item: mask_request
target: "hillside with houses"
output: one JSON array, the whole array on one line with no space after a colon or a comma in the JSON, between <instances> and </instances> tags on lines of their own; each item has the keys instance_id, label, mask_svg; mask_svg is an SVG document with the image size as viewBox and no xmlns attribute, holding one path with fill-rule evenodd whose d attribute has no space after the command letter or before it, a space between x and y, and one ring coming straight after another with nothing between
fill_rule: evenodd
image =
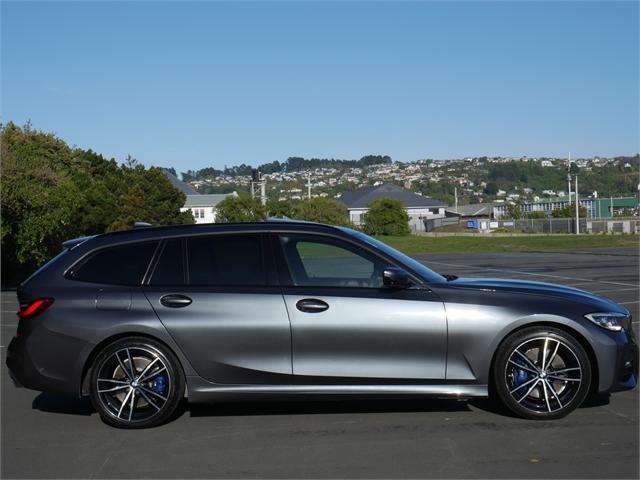
<instances>
[{"instance_id":1,"label":"hillside with houses","mask_svg":"<svg viewBox=\"0 0 640 480\"><path fill-rule=\"evenodd\" d=\"M567 174L579 175L581 197L616 197L636 195L640 177L640 156L575 158L569 163L567 158L493 157L479 157L445 160L426 159L409 162L392 161L389 156L368 156L358 160L312 159L307 160L293 157L284 162L275 162L257 167L266 183L268 198L276 200L299 200L307 197L310 188L312 197L339 198L344 192L367 186L377 186L388 183L395 184L422 195L453 205L457 195L459 204L495 203L514 204L539 201L568 195ZM201 193L224 193L249 191L252 182L251 167L243 165L222 170L210 168L182 173L183 179Z\"/></svg>"}]
</instances>

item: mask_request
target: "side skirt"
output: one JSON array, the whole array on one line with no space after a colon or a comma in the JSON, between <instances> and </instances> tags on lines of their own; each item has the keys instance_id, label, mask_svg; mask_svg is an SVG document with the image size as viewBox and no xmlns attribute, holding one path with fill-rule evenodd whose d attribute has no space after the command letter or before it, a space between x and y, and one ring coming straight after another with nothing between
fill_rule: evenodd
<instances>
[{"instance_id":1,"label":"side skirt","mask_svg":"<svg viewBox=\"0 0 640 480\"><path fill-rule=\"evenodd\" d=\"M297 396L310 396L317 400L317 396L322 395L332 396L336 395L355 396L385 396L400 397L423 396L435 398L446 398L457 399L488 396L488 385L452 384L408 385L393 385L389 384L381 385L239 385L215 384L204 380L198 377L187 377L189 401L194 403L234 398L249 397L253 399L274 396L278 397Z\"/></svg>"}]
</instances>

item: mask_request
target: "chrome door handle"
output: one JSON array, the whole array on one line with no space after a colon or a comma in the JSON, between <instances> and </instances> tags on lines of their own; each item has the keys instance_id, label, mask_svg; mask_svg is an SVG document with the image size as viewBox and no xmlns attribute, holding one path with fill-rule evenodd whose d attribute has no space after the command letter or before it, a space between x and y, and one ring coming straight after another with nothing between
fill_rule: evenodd
<instances>
[{"instance_id":1,"label":"chrome door handle","mask_svg":"<svg viewBox=\"0 0 640 480\"><path fill-rule=\"evenodd\" d=\"M175 294L170 294L160 297L160 303L166 307L173 308L180 308L188 306L192 303L192 299L187 296L183 295Z\"/></svg>"},{"instance_id":2,"label":"chrome door handle","mask_svg":"<svg viewBox=\"0 0 640 480\"><path fill-rule=\"evenodd\" d=\"M296 308L301 311L307 313L317 313L328 310L329 306L326 302L316 299L301 299L296 304Z\"/></svg>"}]
</instances>

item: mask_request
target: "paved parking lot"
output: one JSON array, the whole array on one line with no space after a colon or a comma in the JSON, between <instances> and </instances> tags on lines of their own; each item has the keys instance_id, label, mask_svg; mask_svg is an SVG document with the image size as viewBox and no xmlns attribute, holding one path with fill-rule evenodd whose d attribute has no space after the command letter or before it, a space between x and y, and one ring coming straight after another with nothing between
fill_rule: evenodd
<instances>
[{"instance_id":1,"label":"paved parking lot","mask_svg":"<svg viewBox=\"0 0 640 480\"><path fill-rule=\"evenodd\" d=\"M15 330L16 294L3 291L1 336L2 478L29 477L107 477L111 478L146 477L467 477L638 478L638 390L621 393L583 407L565 419L548 422L532 422L511 417L485 400L469 402L428 400L243 403L184 408L177 421L145 432L112 429L101 423L87 401L62 398L12 387L4 362L6 347ZM610 297L631 310L638 330L639 308L639 260L637 248L593 252L431 255L417 257L440 272L469 276L494 276L543 281L575 286Z\"/></svg>"}]
</instances>

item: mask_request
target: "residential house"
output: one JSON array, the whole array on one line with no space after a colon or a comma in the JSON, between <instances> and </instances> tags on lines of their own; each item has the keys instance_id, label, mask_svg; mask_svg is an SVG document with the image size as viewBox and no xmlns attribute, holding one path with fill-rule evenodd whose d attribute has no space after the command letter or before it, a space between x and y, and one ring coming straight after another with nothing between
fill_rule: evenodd
<instances>
[{"instance_id":1,"label":"residential house","mask_svg":"<svg viewBox=\"0 0 640 480\"><path fill-rule=\"evenodd\" d=\"M425 220L445 217L445 210L446 204L437 200L415 193L393 184L384 184L376 186L368 186L352 191L344 192L337 200L346 205L350 221L356 225L361 225L364 221L364 215L369 209L369 205L374 201L380 198L389 198L400 201L405 206L409 219L409 225L412 231L417 232L425 231Z\"/></svg>"}]
</instances>

